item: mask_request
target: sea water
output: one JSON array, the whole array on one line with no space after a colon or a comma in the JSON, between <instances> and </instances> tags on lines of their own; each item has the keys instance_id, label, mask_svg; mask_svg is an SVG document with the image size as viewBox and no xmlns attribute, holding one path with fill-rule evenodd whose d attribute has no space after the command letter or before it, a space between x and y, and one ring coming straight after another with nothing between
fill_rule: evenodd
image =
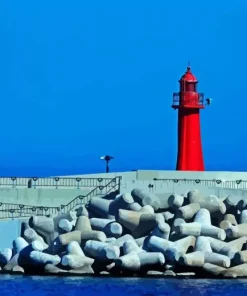
<instances>
[{"instance_id":1,"label":"sea water","mask_svg":"<svg viewBox=\"0 0 247 296\"><path fill-rule=\"evenodd\" d=\"M78 277L56 277L20 276L0 275L0 296L17 296L21 295L26 296L81 296L94 296L98 295L105 296L129 296L133 295L138 296L173 296L177 295L188 296L192 295L199 296L239 295L238 296L246 295L247 291L247 280L240 280L236 279L232 280L191 279L161 278L157 279L151 278L146 279L136 278L110 278L106 277L102 278Z\"/></svg>"}]
</instances>

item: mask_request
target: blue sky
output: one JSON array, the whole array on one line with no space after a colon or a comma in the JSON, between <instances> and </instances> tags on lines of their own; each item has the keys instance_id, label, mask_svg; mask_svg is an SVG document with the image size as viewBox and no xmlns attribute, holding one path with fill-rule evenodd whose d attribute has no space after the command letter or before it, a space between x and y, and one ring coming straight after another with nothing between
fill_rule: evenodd
<instances>
[{"instance_id":1,"label":"blue sky","mask_svg":"<svg viewBox=\"0 0 247 296\"><path fill-rule=\"evenodd\" d=\"M110 167L114 171L138 169L175 169L177 148L177 112L171 109L172 93L178 90L178 80L185 70L189 59L193 72L199 80L199 90L214 100L212 105L201 112L201 119L205 165L207 170L226 170L247 171L247 146L245 125L247 104L247 59L246 18L247 0L206 0L108 1L65 1L1 0L0 5L0 82L1 122L0 165L1 175L54 175L104 171L104 163L98 159L102 155L111 153L115 158Z\"/></svg>"}]
</instances>

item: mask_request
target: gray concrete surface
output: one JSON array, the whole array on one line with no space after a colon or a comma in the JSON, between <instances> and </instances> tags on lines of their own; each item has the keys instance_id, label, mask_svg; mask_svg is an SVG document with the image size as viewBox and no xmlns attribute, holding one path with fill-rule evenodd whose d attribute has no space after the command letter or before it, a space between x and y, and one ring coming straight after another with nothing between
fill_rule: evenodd
<instances>
[{"instance_id":1,"label":"gray concrete surface","mask_svg":"<svg viewBox=\"0 0 247 296\"><path fill-rule=\"evenodd\" d=\"M224 181L228 181L245 180L247 183L247 172L241 172L207 171L201 172L179 171L174 171L152 170L136 170L138 171L124 172L119 172L95 174L90 174L70 176L62 176L65 177L83 177L98 178L99 176L103 178L107 177L109 178L113 178L117 176L121 176L127 180L153 180L154 178L161 179L195 179L208 180L219 179Z\"/></svg>"},{"instance_id":2,"label":"gray concrete surface","mask_svg":"<svg viewBox=\"0 0 247 296\"><path fill-rule=\"evenodd\" d=\"M148 171L142 170L140 171L96 174L73 176L65 176L61 177L59 184L55 182L53 178L40 178L36 185L32 184L32 188L28 188L27 178L23 178L13 181L9 178L0 178L0 203L10 203L50 207L68 203L78 195L86 195L97 186L101 184L105 185L113 178L117 176L122 176L121 185L121 193L129 192L134 188L138 188L143 189L148 192L152 192L162 196L163 193L185 193L192 189L198 189L205 195L213 194L222 197L233 195L241 196L247 199L247 172L196 172L162 171ZM0 240L0 248L10 245L20 231L20 219L17 218L13 220L0 220L0 237L4 237L4 240ZM76 178L78 177L83 178L78 189ZM93 193L93 196L106 193L100 190ZM222 182L218 184L215 180L221 180ZM194 181L200 179L200 184ZM240 179L242 182L235 182Z\"/></svg>"},{"instance_id":3,"label":"gray concrete surface","mask_svg":"<svg viewBox=\"0 0 247 296\"><path fill-rule=\"evenodd\" d=\"M0 238L1 236L0 243L0 249L7 248L11 247L12 245L13 240L20 235L21 231L21 225L22 221L27 221L27 219L17 219L13 220L0 220Z\"/></svg>"},{"instance_id":4,"label":"gray concrete surface","mask_svg":"<svg viewBox=\"0 0 247 296\"><path fill-rule=\"evenodd\" d=\"M48 189L18 188L0 188L0 203L9 203L29 205L46 206L52 207L55 206L59 206L62 204L66 204L79 195L86 195L92 190L91 188L85 189Z\"/></svg>"}]
</instances>

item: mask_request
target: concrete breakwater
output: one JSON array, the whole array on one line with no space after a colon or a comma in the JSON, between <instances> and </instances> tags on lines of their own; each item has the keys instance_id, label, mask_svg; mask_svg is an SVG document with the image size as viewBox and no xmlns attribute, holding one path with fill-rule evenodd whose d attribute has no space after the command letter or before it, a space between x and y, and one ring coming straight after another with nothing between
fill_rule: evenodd
<instances>
[{"instance_id":1,"label":"concrete breakwater","mask_svg":"<svg viewBox=\"0 0 247 296\"><path fill-rule=\"evenodd\" d=\"M203 196L198 190L191 190L186 195L176 194L165 194L161 197L153 194L148 194L139 189L133 189L130 193L120 194L112 199L95 197L84 207L80 207L75 210L55 217L39 216L32 216L28 222L23 222L21 236L14 239L12 247L0 250L0 265L3 273L48 274L88 274L95 275L106 274L114 276L134 275L143 276L147 275L174 276L184 274L191 274L201 277L226 277L230 278L247 277L247 201L241 197L229 196L222 198L213 195Z\"/></svg>"}]
</instances>

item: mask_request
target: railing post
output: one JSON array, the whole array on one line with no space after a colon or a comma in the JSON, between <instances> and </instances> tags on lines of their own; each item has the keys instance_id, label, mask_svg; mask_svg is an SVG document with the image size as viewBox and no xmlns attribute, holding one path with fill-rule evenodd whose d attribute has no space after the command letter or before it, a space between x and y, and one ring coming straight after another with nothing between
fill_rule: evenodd
<instances>
[{"instance_id":1,"label":"railing post","mask_svg":"<svg viewBox=\"0 0 247 296\"><path fill-rule=\"evenodd\" d=\"M58 189L58 185L59 177L55 177L54 179L56 183L56 189Z\"/></svg>"},{"instance_id":2,"label":"railing post","mask_svg":"<svg viewBox=\"0 0 247 296\"><path fill-rule=\"evenodd\" d=\"M100 195L102 195L102 192L104 188L107 188L107 184L106 186L100 186L96 187L100 190ZM96 188L96 190L97 190L97 189Z\"/></svg>"},{"instance_id":3,"label":"railing post","mask_svg":"<svg viewBox=\"0 0 247 296\"><path fill-rule=\"evenodd\" d=\"M80 189L80 184L81 178L76 178L77 184L77 189Z\"/></svg>"},{"instance_id":4,"label":"railing post","mask_svg":"<svg viewBox=\"0 0 247 296\"><path fill-rule=\"evenodd\" d=\"M121 184L122 176L117 177L118 179L118 191L120 194L121 190Z\"/></svg>"},{"instance_id":5,"label":"railing post","mask_svg":"<svg viewBox=\"0 0 247 296\"><path fill-rule=\"evenodd\" d=\"M34 184L33 188L36 189L36 181L39 179L36 177L31 178L33 179L34 183L33 186Z\"/></svg>"},{"instance_id":6,"label":"railing post","mask_svg":"<svg viewBox=\"0 0 247 296\"><path fill-rule=\"evenodd\" d=\"M10 209L11 217L13 221L14 219L14 214L15 210L14 209Z\"/></svg>"},{"instance_id":7,"label":"railing post","mask_svg":"<svg viewBox=\"0 0 247 296\"><path fill-rule=\"evenodd\" d=\"M15 188L17 184L14 183L16 183L15 180L16 182L16 177L11 177L12 183L12 188Z\"/></svg>"}]
</instances>

